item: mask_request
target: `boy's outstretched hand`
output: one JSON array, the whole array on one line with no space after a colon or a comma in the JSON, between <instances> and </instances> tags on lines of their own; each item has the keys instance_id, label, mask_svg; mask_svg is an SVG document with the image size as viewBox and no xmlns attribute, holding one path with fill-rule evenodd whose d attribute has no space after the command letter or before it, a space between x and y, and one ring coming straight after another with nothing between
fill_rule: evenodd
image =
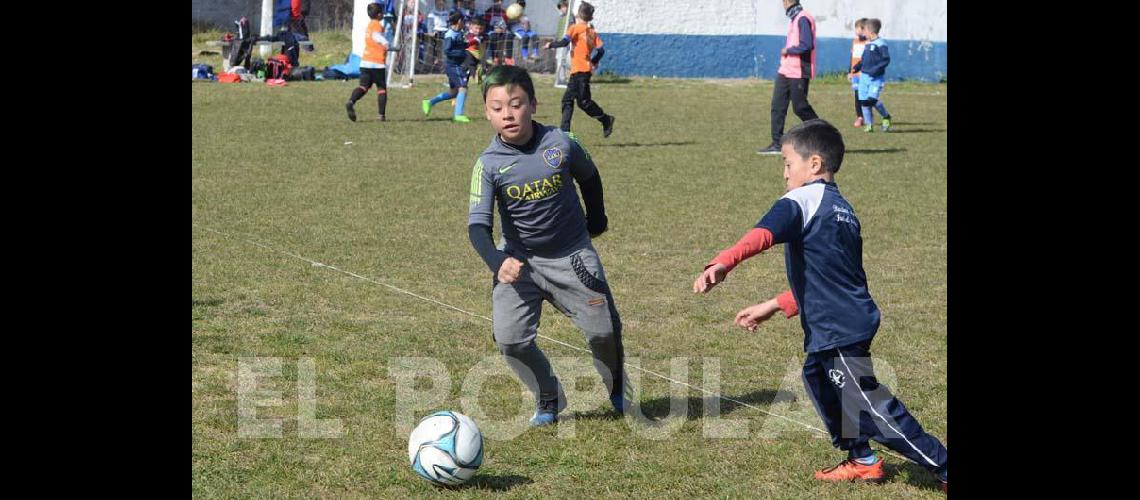
<instances>
[{"instance_id":1,"label":"boy's outstretched hand","mask_svg":"<svg viewBox=\"0 0 1140 500\"><path fill-rule=\"evenodd\" d=\"M719 263L711 266L704 270L696 279L693 284L693 293L705 293L709 291L716 285L724 281L728 271L724 265Z\"/></svg>"},{"instance_id":2,"label":"boy's outstretched hand","mask_svg":"<svg viewBox=\"0 0 1140 500\"><path fill-rule=\"evenodd\" d=\"M772 299L765 302L748 307L738 312L734 322L737 325L750 331L755 331L758 326L772 317L774 313L780 309L776 299Z\"/></svg>"}]
</instances>

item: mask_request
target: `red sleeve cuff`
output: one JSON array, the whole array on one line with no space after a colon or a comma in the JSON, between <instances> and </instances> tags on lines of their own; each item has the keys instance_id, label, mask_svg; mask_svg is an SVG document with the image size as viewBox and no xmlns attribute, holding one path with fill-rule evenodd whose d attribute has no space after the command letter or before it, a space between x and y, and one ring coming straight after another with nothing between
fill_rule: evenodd
<instances>
[{"instance_id":1,"label":"red sleeve cuff","mask_svg":"<svg viewBox=\"0 0 1140 500\"><path fill-rule=\"evenodd\" d=\"M744 235L734 246L723 251L708 264L706 268L714 264L722 264L730 271L737 265L744 260L761 252L770 248L773 244L773 235L767 228L754 228Z\"/></svg>"},{"instance_id":2,"label":"red sleeve cuff","mask_svg":"<svg viewBox=\"0 0 1140 500\"><path fill-rule=\"evenodd\" d=\"M798 314L798 306L793 295L791 290L788 290L776 297L777 303L779 307L788 319Z\"/></svg>"}]
</instances>

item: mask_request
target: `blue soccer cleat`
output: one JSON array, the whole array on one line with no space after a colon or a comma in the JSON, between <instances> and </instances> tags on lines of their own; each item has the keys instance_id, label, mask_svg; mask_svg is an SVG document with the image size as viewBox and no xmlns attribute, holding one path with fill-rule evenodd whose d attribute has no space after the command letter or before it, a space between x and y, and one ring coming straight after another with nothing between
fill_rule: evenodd
<instances>
[{"instance_id":1,"label":"blue soccer cleat","mask_svg":"<svg viewBox=\"0 0 1140 500\"><path fill-rule=\"evenodd\" d=\"M565 407L565 404L559 405L558 399L552 400L540 400L536 411L529 422L531 427L539 427L553 424L558 421L557 415L559 411Z\"/></svg>"},{"instance_id":2,"label":"blue soccer cleat","mask_svg":"<svg viewBox=\"0 0 1140 500\"><path fill-rule=\"evenodd\" d=\"M555 412L537 411L532 417L529 422L531 427L539 427L553 424L557 422L557 415Z\"/></svg>"}]
</instances>

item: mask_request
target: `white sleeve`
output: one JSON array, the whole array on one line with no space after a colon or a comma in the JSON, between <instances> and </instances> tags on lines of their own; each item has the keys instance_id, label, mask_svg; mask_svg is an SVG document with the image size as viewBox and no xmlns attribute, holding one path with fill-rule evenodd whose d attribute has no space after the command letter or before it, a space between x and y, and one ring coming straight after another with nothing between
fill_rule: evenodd
<instances>
[{"instance_id":1,"label":"white sleeve","mask_svg":"<svg viewBox=\"0 0 1140 500\"><path fill-rule=\"evenodd\" d=\"M372 37L375 42L380 44L383 46L387 47L389 44L388 40L384 36L381 32L377 31L372 33Z\"/></svg>"}]
</instances>

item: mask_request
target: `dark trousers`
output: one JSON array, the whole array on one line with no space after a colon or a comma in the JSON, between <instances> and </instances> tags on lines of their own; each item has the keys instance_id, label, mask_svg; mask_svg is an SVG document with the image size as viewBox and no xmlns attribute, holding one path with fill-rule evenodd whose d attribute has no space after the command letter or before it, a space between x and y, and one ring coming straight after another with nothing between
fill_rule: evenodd
<instances>
[{"instance_id":1,"label":"dark trousers","mask_svg":"<svg viewBox=\"0 0 1140 500\"><path fill-rule=\"evenodd\" d=\"M372 85L376 86L378 90L386 90L386 68L360 68L360 87L366 92Z\"/></svg>"},{"instance_id":2,"label":"dark trousers","mask_svg":"<svg viewBox=\"0 0 1140 500\"><path fill-rule=\"evenodd\" d=\"M771 135L774 143L779 144L784 132L784 125L790 99L795 114L801 121L805 121L819 118L807 100L810 79L804 78L789 79L782 75L777 75L771 103Z\"/></svg>"},{"instance_id":3,"label":"dark trousers","mask_svg":"<svg viewBox=\"0 0 1140 500\"><path fill-rule=\"evenodd\" d=\"M562 120L560 128L564 131L570 131L575 102L588 115L600 121L604 118L605 114L601 107L591 98L590 81L592 73L586 72L580 72L571 75L562 99Z\"/></svg>"},{"instance_id":4,"label":"dark trousers","mask_svg":"<svg viewBox=\"0 0 1140 500\"><path fill-rule=\"evenodd\" d=\"M360 68L360 85L352 90L350 97L350 102L354 104L365 95L371 86L375 85L377 90L378 113L385 116L387 99L386 84L386 68Z\"/></svg>"},{"instance_id":5,"label":"dark trousers","mask_svg":"<svg viewBox=\"0 0 1140 500\"><path fill-rule=\"evenodd\" d=\"M861 458L870 454L869 440L873 439L898 453L936 473L946 468L947 450L936 438L927 433L901 402L893 396L887 387L879 383L875 377L869 348L871 340L806 355L803 370L805 387L825 425L835 447L847 451L852 458Z\"/></svg>"},{"instance_id":6,"label":"dark trousers","mask_svg":"<svg viewBox=\"0 0 1140 500\"><path fill-rule=\"evenodd\" d=\"M305 22L304 17L299 18L292 18L288 21L288 25L289 31L303 35L307 38L309 37L309 31L307 27L307 23Z\"/></svg>"}]
</instances>

